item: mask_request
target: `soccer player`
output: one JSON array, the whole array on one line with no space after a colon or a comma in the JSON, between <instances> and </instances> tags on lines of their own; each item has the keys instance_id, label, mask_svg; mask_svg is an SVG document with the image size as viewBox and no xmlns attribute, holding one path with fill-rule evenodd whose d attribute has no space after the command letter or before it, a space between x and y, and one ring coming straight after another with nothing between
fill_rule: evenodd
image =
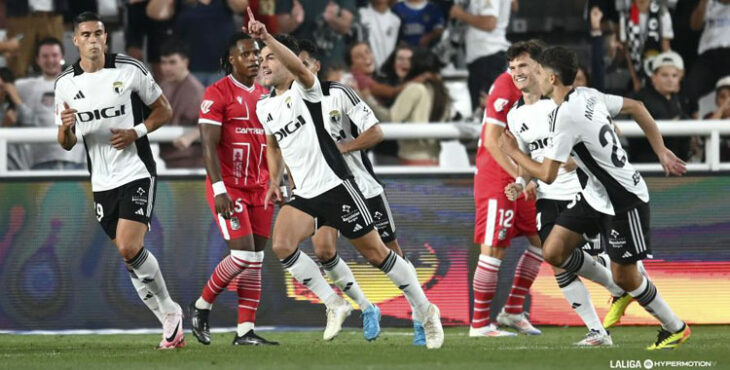
<instances>
[{"instance_id":1,"label":"soccer player","mask_svg":"<svg viewBox=\"0 0 730 370\"><path fill-rule=\"evenodd\" d=\"M473 317L469 335L473 337L495 337L516 335L511 332L499 330L496 324L490 322L490 306L497 289L498 274L502 260L513 237L524 236L528 238L530 245L519 260L511 290L504 308L497 318L499 324L512 327L522 333L538 336L542 332L531 324L523 311L524 300L539 271L542 261L541 246L536 227L534 200L529 200L522 196L515 201L509 201L504 192L505 187L518 176L518 167L498 149L498 139L505 130L508 112L521 96L508 72L504 72L495 81L490 90L486 103L484 121L477 151L476 170L474 181L474 195L476 210L475 221L474 242L480 245L480 254L473 281L474 301Z\"/></svg>"},{"instance_id":2,"label":"soccer player","mask_svg":"<svg viewBox=\"0 0 730 370\"><path fill-rule=\"evenodd\" d=\"M324 81L321 84L323 93L322 108L326 122L325 126L336 143L365 198L380 237L387 247L395 252L413 267L403 254L396 238L396 226L383 188L375 175L365 151L382 141L383 135L377 119L370 109L351 88L336 82ZM318 224L319 228L312 239L315 252L329 278L346 294L361 307L363 319L363 335L368 340L374 340L379 334L380 309L366 298L346 263L340 258L336 251L337 229L327 224ZM316 76L319 72L321 65L317 46L309 40L301 40L299 56L305 66ZM425 345L425 337L422 324L414 319L414 345Z\"/></svg>"},{"instance_id":3,"label":"soccer player","mask_svg":"<svg viewBox=\"0 0 730 370\"><path fill-rule=\"evenodd\" d=\"M206 89L200 108L199 117L204 160L207 174L206 185L206 195L211 211L231 252L217 266L203 289L201 296L191 304L191 313L192 332L201 344L209 345L211 341L208 318L215 299L233 281L236 285L238 300L238 323L233 345L275 345L279 343L264 339L254 332L255 317L261 294L261 271L265 247L268 241L273 217L273 207L264 207L269 174L265 155L266 139L264 130L255 113L256 105L260 97L267 92L265 88L255 83L260 64L260 49L258 43L245 33L237 33L231 36L221 60L221 65L227 75Z\"/></svg>"},{"instance_id":4,"label":"soccer player","mask_svg":"<svg viewBox=\"0 0 730 370\"><path fill-rule=\"evenodd\" d=\"M141 299L163 324L163 336L158 348L163 349L183 347L185 343L182 322L182 309L170 297L157 260L143 245L145 235L148 230L155 200L156 178L156 166L146 134L160 127L172 117L170 105L146 67L136 60L122 54L105 54L107 35L104 25L96 13L84 12L75 17L73 42L79 50L80 59L58 77L55 88L56 122L58 126L58 142L67 151L75 146L80 135L87 150L97 220L118 249L127 266L133 284ZM146 105L151 111L146 120L142 114Z\"/></svg>"},{"instance_id":5,"label":"soccer player","mask_svg":"<svg viewBox=\"0 0 730 370\"><path fill-rule=\"evenodd\" d=\"M361 193L352 177L345 161L324 125L321 102L322 92L320 83L298 58L296 41L287 36L274 37L267 32L264 25L254 19L249 9L248 33L264 42L262 67L265 83L273 87L271 93L257 104L257 113L267 133L267 158L270 174L270 184L266 199L282 200L279 184L285 161L294 184L293 195L289 202L281 207L274 225L273 238L273 250L291 275L322 299L327 307L328 324L323 338L331 339L339 332L342 323L351 309L341 297L337 296L321 274L315 262L298 248L298 244L316 231L316 223L329 224L341 232L368 261L380 268L404 294L416 309L415 316L424 323L427 348L440 348L444 338L438 308L429 302L420 285L414 272L404 260L384 245L373 225L373 220Z\"/></svg>"},{"instance_id":6,"label":"soccer player","mask_svg":"<svg viewBox=\"0 0 730 370\"><path fill-rule=\"evenodd\" d=\"M582 250L576 247L585 243L584 235L593 235L600 232L610 258L614 282L634 298L662 324L656 342L646 348L650 350L676 348L688 339L691 333L689 326L677 317L648 278L640 273L635 262L651 254L650 241L649 194L645 181L629 162L612 126L612 117L620 113L630 114L643 130L667 174L681 175L686 172L686 165L666 147L655 122L644 106L635 100L601 93L594 89L572 87L577 69L577 56L563 47L553 47L543 52L539 58L538 78L542 94L551 98L558 106L550 115L550 134L542 163L533 160L520 150L513 136L506 132L500 139L500 148L531 175L549 184L555 182L561 165L572 156L579 168L578 175L582 190L557 218L544 246L543 255L550 264L572 273L585 272L596 268L597 264Z\"/></svg>"},{"instance_id":7,"label":"soccer player","mask_svg":"<svg viewBox=\"0 0 730 370\"><path fill-rule=\"evenodd\" d=\"M557 106L551 99L543 98L535 74L537 67L536 60L544 48L538 43L525 41L513 44L508 51L509 69L516 87L522 91L522 96L507 115L508 130L514 135L522 151L529 154L534 160L541 162L546 151L549 134L549 115ZM560 167L555 183L548 184L538 180L536 188L537 226L541 241L544 243L559 213L563 211L580 190L580 186L575 169L575 162L571 161ZM554 266L556 279L561 290L571 306L584 322L590 331L585 338L575 345L589 346L612 345L611 337L603 326L590 299L590 293L577 275L569 273ZM535 189L535 182L520 168L520 176L505 188L505 193L510 200L514 200L529 187ZM595 269L596 274L586 277L597 282L608 289L614 297L621 297L625 292L613 282L609 269ZM583 248L594 257L600 252L600 248L593 248L593 243L586 243Z\"/></svg>"}]
</instances>

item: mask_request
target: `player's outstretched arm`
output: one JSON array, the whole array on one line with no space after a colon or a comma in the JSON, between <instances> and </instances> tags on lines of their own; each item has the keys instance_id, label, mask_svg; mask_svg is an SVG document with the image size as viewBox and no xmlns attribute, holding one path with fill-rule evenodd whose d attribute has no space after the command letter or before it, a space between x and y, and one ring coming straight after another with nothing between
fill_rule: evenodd
<instances>
[{"instance_id":1,"label":"player's outstretched arm","mask_svg":"<svg viewBox=\"0 0 730 370\"><path fill-rule=\"evenodd\" d=\"M680 176L686 172L686 163L679 158L665 146L662 136L655 121L642 102L628 98L624 98L621 113L625 113L631 115L643 131L653 150L659 159L667 175L671 174Z\"/></svg>"},{"instance_id":2,"label":"player's outstretched arm","mask_svg":"<svg viewBox=\"0 0 730 370\"><path fill-rule=\"evenodd\" d=\"M268 206L270 201L281 202L284 200L281 192L280 185L284 168L284 163L280 148L277 141L273 135L267 135L266 157L270 178L269 185L264 204L265 210Z\"/></svg>"},{"instance_id":3,"label":"player's outstretched arm","mask_svg":"<svg viewBox=\"0 0 730 370\"><path fill-rule=\"evenodd\" d=\"M58 127L57 141L65 150L69 151L75 146L77 139L74 126L76 121L76 115L77 110L70 108L67 103L64 102L64 110L60 113L61 121L61 126Z\"/></svg>"},{"instance_id":4,"label":"player's outstretched arm","mask_svg":"<svg viewBox=\"0 0 730 370\"><path fill-rule=\"evenodd\" d=\"M172 118L172 110L169 102L164 95L160 95L149 107L151 112L147 119L141 124L136 125L131 129L124 129L112 128L111 131L112 132L111 143L114 148L118 150L122 150L129 146L136 140L154 131Z\"/></svg>"},{"instance_id":5,"label":"player's outstretched arm","mask_svg":"<svg viewBox=\"0 0 730 370\"><path fill-rule=\"evenodd\" d=\"M221 169L217 150L221 135L221 126L210 124L200 124L199 128L201 136L204 163L207 175L213 185L213 189L215 196L214 202L216 213L227 219L233 214L235 206L233 201L228 194L222 181Z\"/></svg>"},{"instance_id":6,"label":"player's outstretched arm","mask_svg":"<svg viewBox=\"0 0 730 370\"><path fill-rule=\"evenodd\" d=\"M273 53L281 62L294 76L297 81L306 88L312 87L315 83L316 77L303 63L298 56L285 46L278 42L266 29L265 25L255 19L250 7L247 9L249 20L248 25L242 29L254 38L260 39L271 49Z\"/></svg>"},{"instance_id":7,"label":"player's outstretched arm","mask_svg":"<svg viewBox=\"0 0 730 370\"><path fill-rule=\"evenodd\" d=\"M355 139L348 142L338 142L337 145L341 153L345 154L350 152L369 149L382 142L384 135L379 125L374 125L362 133Z\"/></svg>"},{"instance_id":8,"label":"player's outstretched arm","mask_svg":"<svg viewBox=\"0 0 730 370\"><path fill-rule=\"evenodd\" d=\"M526 172L533 177L539 179L548 184L553 183L557 177L559 169L562 163L549 158L544 158L544 162L540 163L535 161L528 155L520 150L516 140L509 131L505 130L499 140L499 149L513 160Z\"/></svg>"}]
</instances>

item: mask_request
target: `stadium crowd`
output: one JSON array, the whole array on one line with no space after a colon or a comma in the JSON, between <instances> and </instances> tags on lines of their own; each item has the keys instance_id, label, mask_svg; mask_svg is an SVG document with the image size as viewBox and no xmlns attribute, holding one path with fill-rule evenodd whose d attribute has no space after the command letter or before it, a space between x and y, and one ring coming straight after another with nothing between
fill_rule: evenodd
<instances>
[{"instance_id":1,"label":"stadium crowd","mask_svg":"<svg viewBox=\"0 0 730 370\"><path fill-rule=\"evenodd\" d=\"M520 15L528 10L548 6L546 2L521 0L175 0L26 0L0 3L0 121L3 127L53 127L53 84L65 65L73 63L76 57L65 55L72 48L70 19L89 9L102 15L111 35L109 50L122 52L148 64L173 108L172 126L196 126L203 89L223 76L219 60L226 48L226 39L246 22L245 8L249 6L272 33L284 33L313 41L322 60L320 78L350 85L371 106L381 121L394 123L453 122L462 121L480 124L486 95L497 76L507 69L505 53L511 42L536 36L552 44L566 44L579 51L585 65L579 71L576 85L587 85L609 93L631 96L643 102L657 120L730 119L730 9L730 0L587 0L584 4L581 31L518 32L531 18ZM44 169L80 169L86 165L82 147L69 152L54 144L11 144L8 151L10 170ZM437 140L402 140L396 143L387 141L376 148L377 163L399 163L405 165L439 165L440 144ZM160 145L160 156L168 168L201 168L202 158L198 130L191 130L171 143ZM704 151L702 137L678 137L667 139L667 147L686 161L703 161ZM623 139L632 162L658 162L645 138ZM723 160L730 160L730 139L724 138L720 152ZM460 87L470 94L456 94ZM476 142L467 145L473 153Z\"/></svg>"}]
</instances>

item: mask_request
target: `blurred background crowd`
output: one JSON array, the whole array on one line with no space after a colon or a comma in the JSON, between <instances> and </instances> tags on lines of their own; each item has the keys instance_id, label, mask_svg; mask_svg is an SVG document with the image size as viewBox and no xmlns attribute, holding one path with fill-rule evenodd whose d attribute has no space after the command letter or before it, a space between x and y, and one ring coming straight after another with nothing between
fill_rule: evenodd
<instances>
[{"instance_id":1,"label":"blurred background crowd","mask_svg":"<svg viewBox=\"0 0 730 370\"><path fill-rule=\"evenodd\" d=\"M123 52L148 64L175 111L170 126L196 126L199 103L206 87L223 76L219 61L229 36L241 28L248 5L272 33L286 33L312 41L312 48L322 61L321 78L349 84L371 105L381 121L396 124L435 122L460 122L481 124L483 103L493 80L507 68L505 53L511 42L533 38L570 47L579 53L582 64L575 84L642 100L656 120L678 120L677 124L698 124L681 121L730 119L730 0L251 0L17 0L0 2L0 122L3 127L54 127L54 81L66 65L78 60L70 20L84 10L99 12L106 24L110 52ZM86 168L83 147L67 153L56 144L11 144L7 150L10 170ZM437 140L405 140L381 143L374 152L377 164L438 165L450 146ZM203 168L198 131L191 129L171 143L161 144L158 153L167 168ZM704 161L704 145L702 137L667 137L668 147L687 161ZM645 139L622 139L632 162L657 162ZM472 163L477 140L457 144ZM721 158L730 161L730 140L722 139Z\"/></svg>"}]
</instances>

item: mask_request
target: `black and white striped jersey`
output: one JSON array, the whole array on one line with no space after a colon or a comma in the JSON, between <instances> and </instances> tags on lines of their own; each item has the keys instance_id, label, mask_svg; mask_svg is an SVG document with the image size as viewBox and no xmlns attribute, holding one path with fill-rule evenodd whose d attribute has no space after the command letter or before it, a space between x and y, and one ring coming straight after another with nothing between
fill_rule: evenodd
<instances>
[{"instance_id":1,"label":"black and white striped jersey","mask_svg":"<svg viewBox=\"0 0 730 370\"><path fill-rule=\"evenodd\" d=\"M623 97L605 94L591 88L578 87L572 90L565 99L551 114L551 136L544 156L563 163L572 155L579 167L577 171L582 188L582 193L588 203L596 210L611 215L634 208L642 202L649 202L648 188L641 174L628 162L627 155L621 145L613 127L612 118L619 113L623 105Z\"/></svg>"},{"instance_id":2,"label":"black and white striped jersey","mask_svg":"<svg viewBox=\"0 0 730 370\"><path fill-rule=\"evenodd\" d=\"M275 90L261 98L257 104L256 111L267 135L273 135L280 148L282 156L290 172L290 176L294 184L293 194L306 198L313 198L341 184L345 179L353 177L343 157L325 125L322 104L323 93L320 82L315 79L315 84L308 89L295 80L285 93L277 95Z\"/></svg>"},{"instance_id":3,"label":"black and white striped jersey","mask_svg":"<svg viewBox=\"0 0 730 370\"><path fill-rule=\"evenodd\" d=\"M370 107L358 97L356 93L349 87L337 82L321 81L323 94L322 105L324 116L329 133L336 142L355 140L361 133L379 123ZM356 183L366 199L374 198L383 192L383 188L375 176L372 165L365 151L353 151L343 155Z\"/></svg>"},{"instance_id":4,"label":"black and white striped jersey","mask_svg":"<svg viewBox=\"0 0 730 370\"><path fill-rule=\"evenodd\" d=\"M133 144L122 150L115 149L111 144L112 128L129 129L144 122L144 110L161 96L162 92L149 71L140 61L122 54L106 54L104 68L94 73L83 72L79 61L69 67L57 78L55 88L55 105L56 125L62 125L60 113L64 110L64 103L77 110L75 129L76 134L86 147L93 192L113 189L135 180L156 175L156 165L154 161L147 136L137 139Z\"/></svg>"}]
</instances>

